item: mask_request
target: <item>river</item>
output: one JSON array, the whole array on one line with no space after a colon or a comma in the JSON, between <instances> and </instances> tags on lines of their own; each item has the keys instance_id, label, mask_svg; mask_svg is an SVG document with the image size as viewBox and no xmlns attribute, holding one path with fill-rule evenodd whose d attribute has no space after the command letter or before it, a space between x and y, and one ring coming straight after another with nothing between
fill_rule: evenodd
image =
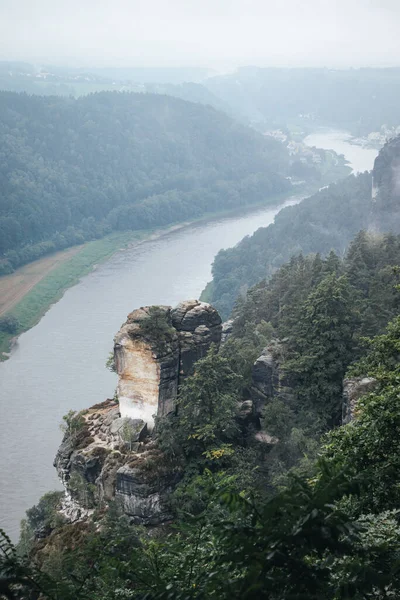
<instances>
[{"instance_id":1,"label":"river","mask_svg":"<svg viewBox=\"0 0 400 600\"><path fill-rule=\"evenodd\" d=\"M304 143L311 147L316 147L328 150L334 150L338 155L343 154L348 161L352 169L355 173L371 170L378 152L377 150L370 148L364 148L355 144L350 143L352 138L349 132L337 130L322 129L304 138Z\"/></svg>"},{"instance_id":2,"label":"river","mask_svg":"<svg viewBox=\"0 0 400 600\"><path fill-rule=\"evenodd\" d=\"M136 307L157 303L174 305L181 300L198 297L211 277L211 265L215 255L222 248L230 247L260 227L271 223L282 206L277 208L259 209L253 212L191 226L116 254L113 258L82 279L79 284L67 291L61 300L48 311L37 326L21 336L9 360L0 364L0 397L1 419L0 442L0 527L6 530L14 540L18 537L19 524L25 513L48 490L61 489L52 463L62 435L59 426L63 416L71 409L81 410L112 396L116 385L116 376L105 369L105 363L112 346L113 337L130 311ZM340 133L335 145L331 131L307 137L308 144L343 152L357 171L372 168L370 151L350 144ZM284 205L298 203L302 197L295 196Z\"/></svg>"}]
</instances>

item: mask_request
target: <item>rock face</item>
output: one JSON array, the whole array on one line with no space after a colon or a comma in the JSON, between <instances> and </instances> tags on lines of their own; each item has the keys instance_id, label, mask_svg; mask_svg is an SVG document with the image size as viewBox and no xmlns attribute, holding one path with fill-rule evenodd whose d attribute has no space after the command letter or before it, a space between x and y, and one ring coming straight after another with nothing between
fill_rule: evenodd
<instances>
[{"instance_id":1,"label":"rock face","mask_svg":"<svg viewBox=\"0 0 400 600\"><path fill-rule=\"evenodd\" d=\"M234 319L230 319L222 323L222 328L221 343L224 344L229 338L232 335L233 331Z\"/></svg>"},{"instance_id":2,"label":"rock face","mask_svg":"<svg viewBox=\"0 0 400 600\"><path fill-rule=\"evenodd\" d=\"M162 341L158 342L144 331L142 325L151 315L149 306L134 311L128 315L127 320L116 335L114 341L114 352L115 366L119 377L117 391L121 412L121 416L142 419L152 427L154 414L164 415L171 411L177 394L178 383L179 351L178 336L171 324L171 307L158 307L157 317L164 326L165 330Z\"/></svg>"},{"instance_id":3,"label":"rock face","mask_svg":"<svg viewBox=\"0 0 400 600\"><path fill-rule=\"evenodd\" d=\"M252 393L254 400L262 400L260 401L271 399L277 395L279 388L279 382L280 378L279 373L279 364L277 360L269 349L265 348L262 355L258 357L253 366L252 373Z\"/></svg>"},{"instance_id":4,"label":"rock face","mask_svg":"<svg viewBox=\"0 0 400 600\"><path fill-rule=\"evenodd\" d=\"M172 324L178 334L179 352L180 356L179 361L179 380L192 373L194 363L205 356L212 343L220 346L222 329L221 319L217 311L209 304L195 300L182 302L171 311Z\"/></svg>"},{"instance_id":5,"label":"rock face","mask_svg":"<svg viewBox=\"0 0 400 600\"><path fill-rule=\"evenodd\" d=\"M113 500L118 501L127 515L138 524L157 525L170 519L167 499L179 479L179 474L169 472L164 459L151 437L154 415L165 415L174 409L179 384L193 371L195 362L204 356L213 342L218 346L221 340L221 320L216 310L208 304L193 300L183 302L173 309L167 306L145 307L131 312L114 339L114 361L118 378L117 399L109 400L82 412L71 422L56 456L54 464L66 491L62 512L70 521L86 518L96 507Z\"/></svg>"},{"instance_id":6,"label":"rock face","mask_svg":"<svg viewBox=\"0 0 400 600\"><path fill-rule=\"evenodd\" d=\"M369 377L357 377L353 378L344 379L343 386L342 420L343 425L350 422L355 418L357 401L362 396L372 392L377 388L378 383L376 379Z\"/></svg>"},{"instance_id":7,"label":"rock face","mask_svg":"<svg viewBox=\"0 0 400 600\"><path fill-rule=\"evenodd\" d=\"M262 410L266 403L277 397L285 399L290 395L290 387L281 369L282 355L282 344L277 340L272 340L270 344L266 347L261 355L254 363L252 373L252 380L250 390L252 400L255 414L259 416L262 414Z\"/></svg>"},{"instance_id":8,"label":"rock face","mask_svg":"<svg viewBox=\"0 0 400 600\"><path fill-rule=\"evenodd\" d=\"M218 313L211 305L195 300L190 300L179 304L176 308L166 307L144 307L132 312L115 337L114 351L116 371L119 377L117 392L122 416L143 420L152 428L154 421L153 415L165 415L173 410L178 388L184 377L191 373L195 362L206 354L212 343L219 345L221 340L221 319ZM148 324L154 321L154 332L153 336Z\"/></svg>"},{"instance_id":9,"label":"rock face","mask_svg":"<svg viewBox=\"0 0 400 600\"><path fill-rule=\"evenodd\" d=\"M56 456L54 464L66 490L62 513L72 522L89 516L94 508L105 502L117 500L126 514L139 524L156 525L168 520L170 516L167 507L167 498L177 481L177 474L160 473L161 466L157 467L157 460L162 466L162 458L148 433L147 424L140 419L121 418L118 404L111 399L101 404L89 409L82 415L81 425L78 432L67 432Z\"/></svg>"},{"instance_id":10,"label":"rock face","mask_svg":"<svg viewBox=\"0 0 400 600\"><path fill-rule=\"evenodd\" d=\"M125 465L119 468L116 475L116 499L120 501L124 512L131 517L134 523L146 525L157 525L168 520L172 519L168 506L168 497L177 482L177 477L170 474L162 477L151 476L143 470L143 464L136 467L134 463L131 465Z\"/></svg>"}]
</instances>

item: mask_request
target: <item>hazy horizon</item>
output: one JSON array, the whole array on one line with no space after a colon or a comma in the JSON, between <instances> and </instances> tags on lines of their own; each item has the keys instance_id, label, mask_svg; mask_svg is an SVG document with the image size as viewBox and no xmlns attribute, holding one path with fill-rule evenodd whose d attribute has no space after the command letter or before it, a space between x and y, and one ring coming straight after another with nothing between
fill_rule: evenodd
<instances>
[{"instance_id":1,"label":"hazy horizon","mask_svg":"<svg viewBox=\"0 0 400 600\"><path fill-rule=\"evenodd\" d=\"M288 67L323 67L334 68L399 66L400 40L398 33L400 18L400 6L396 0L329 0L310 0L304 5L295 0L282 0L278 3L270 0L227 0L195 2L191 0L115 0L112 4L107 0L64 1L58 0L0 0L0 60L63 65L73 67L204 67L222 71L246 65Z\"/></svg>"}]
</instances>

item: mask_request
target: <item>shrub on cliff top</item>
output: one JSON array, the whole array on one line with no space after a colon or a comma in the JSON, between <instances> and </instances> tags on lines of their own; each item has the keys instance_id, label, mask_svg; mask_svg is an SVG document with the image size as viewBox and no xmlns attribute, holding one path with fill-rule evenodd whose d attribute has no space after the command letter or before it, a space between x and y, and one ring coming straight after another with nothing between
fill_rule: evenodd
<instances>
[{"instance_id":1,"label":"shrub on cliff top","mask_svg":"<svg viewBox=\"0 0 400 600\"><path fill-rule=\"evenodd\" d=\"M140 329L144 337L148 338L152 344L154 344L158 351L163 351L166 345L175 333L175 329L168 323L167 315L164 309L158 306L151 306L148 311L148 315L146 318L139 322Z\"/></svg>"}]
</instances>

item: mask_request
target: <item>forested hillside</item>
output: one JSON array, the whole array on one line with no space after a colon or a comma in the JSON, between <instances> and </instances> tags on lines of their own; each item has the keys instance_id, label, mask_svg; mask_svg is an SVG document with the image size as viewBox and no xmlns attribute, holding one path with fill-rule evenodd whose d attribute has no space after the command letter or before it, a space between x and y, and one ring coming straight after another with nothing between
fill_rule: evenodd
<instances>
[{"instance_id":1,"label":"forested hillside","mask_svg":"<svg viewBox=\"0 0 400 600\"><path fill-rule=\"evenodd\" d=\"M375 130L379 130L382 125L397 127L400 122L400 109L396 100L400 91L400 68L378 69L369 68L341 70L328 69L272 68L243 67L230 74L209 78L205 83L210 90L223 101L230 105L235 112L254 122L271 126L285 127L289 124L297 124L307 128L320 124L349 129L355 135L363 135Z\"/></svg>"},{"instance_id":2,"label":"forested hillside","mask_svg":"<svg viewBox=\"0 0 400 600\"><path fill-rule=\"evenodd\" d=\"M349 129L355 135L363 135L379 130L382 126L397 127L400 122L400 111L396 100L400 90L400 70L396 68L326 69L304 68L273 68L241 67L228 74L216 75L210 69L190 68L130 68L76 69L46 65L38 66L24 63L0 61L0 90L23 91L31 94L79 96L98 91L110 90L164 93L191 101L209 104L259 128L298 126L307 131L322 125Z\"/></svg>"},{"instance_id":3,"label":"forested hillside","mask_svg":"<svg viewBox=\"0 0 400 600\"><path fill-rule=\"evenodd\" d=\"M121 446L107 455L112 464L119 454L131 452L137 475L147 473L149 481L171 479L170 503L174 524L147 531L122 514L118 505L99 502L92 514L70 524L60 512L60 493L47 494L27 515L18 552L3 535L0 539L0 582L7 597L77 600L93 597L98 600L219 598L285 600L303 598L318 600L397 598L400 592L399 478L398 430L400 423L398 396L399 282L400 236L374 236L360 231L342 260L332 252L327 258L295 256L268 281L253 288L236 311L233 333L218 352L212 347L208 355L196 363L195 373L182 384L176 411L158 420L151 447L154 455L148 464L144 452L138 455ZM373 386L357 400L349 424L340 426L343 384L344 375L368 377ZM254 395L254 359L262 352L268 352L269 364L275 366L268 376L273 388L260 402ZM68 442L84 448L83 413L65 417ZM162 309L151 323L151 332L165 337L165 322L160 321ZM93 487L86 486L86 498L93 496ZM378 335L366 344L364 334Z\"/></svg>"},{"instance_id":4,"label":"forested hillside","mask_svg":"<svg viewBox=\"0 0 400 600\"><path fill-rule=\"evenodd\" d=\"M212 269L213 279L202 295L217 307L224 317L228 316L239 294L244 294L249 286L272 274L274 270L293 255L300 252L304 254L315 253L327 254L332 250L338 253L343 253L353 236L361 229L384 232L391 231L397 234L400 230L399 189L400 155L400 136L385 144L375 161L372 175L367 173L351 176L322 190L299 205L282 210L275 219L275 223L266 228L261 228L250 237L245 238L234 248L220 251L216 257Z\"/></svg>"},{"instance_id":5,"label":"forested hillside","mask_svg":"<svg viewBox=\"0 0 400 600\"><path fill-rule=\"evenodd\" d=\"M382 231L400 231L400 136L389 141L382 149L375 161L373 172L373 205L371 219L371 226Z\"/></svg>"},{"instance_id":6,"label":"forested hillside","mask_svg":"<svg viewBox=\"0 0 400 600\"><path fill-rule=\"evenodd\" d=\"M0 251L3 272L50 251L98 237L113 229L146 229L200 216L206 213L270 200L289 189L289 156L282 145L232 121L228 116L209 107L161 95L104 92L79 98L41 97L2 92L0 98Z\"/></svg>"},{"instance_id":7,"label":"forested hillside","mask_svg":"<svg viewBox=\"0 0 400 600\"><path fill-rule=\"evenodd\" d=\"M244 378L250 374L248 368L271 339L282 340L275 351L285 377L290 407L298 414L302 414L303 424L311 417L309 427L321 430L341 422L342 381L350 363L358 359L365 350L365 337L372 337L382 332L390 319L398 315L400 307L400 293L397 287L400 282L400 237L392 234L371 234L361 230L351 243L343 258L331 251L324 260L319 254L306 256L302 254L294 256L274 273L270 279L262 281L249 290L244 299L239 300L234 311L233 333L222 351L233 357Z\"/></svg>"},{"instance_id":8,"label":"forested hillside","mask_svg":"<svg viewBox=\"0 0 400 600\"><path fill-rule=\"evenodd\" d=\"M215 258L212 269L213 278L203 294L204 298L213 303L224 317L228 317L239 294L244 294L248 288L267 276L294 254L301 252L307 254L312 252L326 254L332 249L339 253L343 252L356 232L368 226L372 210L371 187L371 174L366 173L356 176L351 176L318 192L313 196L304 200L301 204L283 209L275 218L275 222L266 228L260 228L252 236L244 238L236 247L220 251Z\"/></svg>"}]
</instances>

